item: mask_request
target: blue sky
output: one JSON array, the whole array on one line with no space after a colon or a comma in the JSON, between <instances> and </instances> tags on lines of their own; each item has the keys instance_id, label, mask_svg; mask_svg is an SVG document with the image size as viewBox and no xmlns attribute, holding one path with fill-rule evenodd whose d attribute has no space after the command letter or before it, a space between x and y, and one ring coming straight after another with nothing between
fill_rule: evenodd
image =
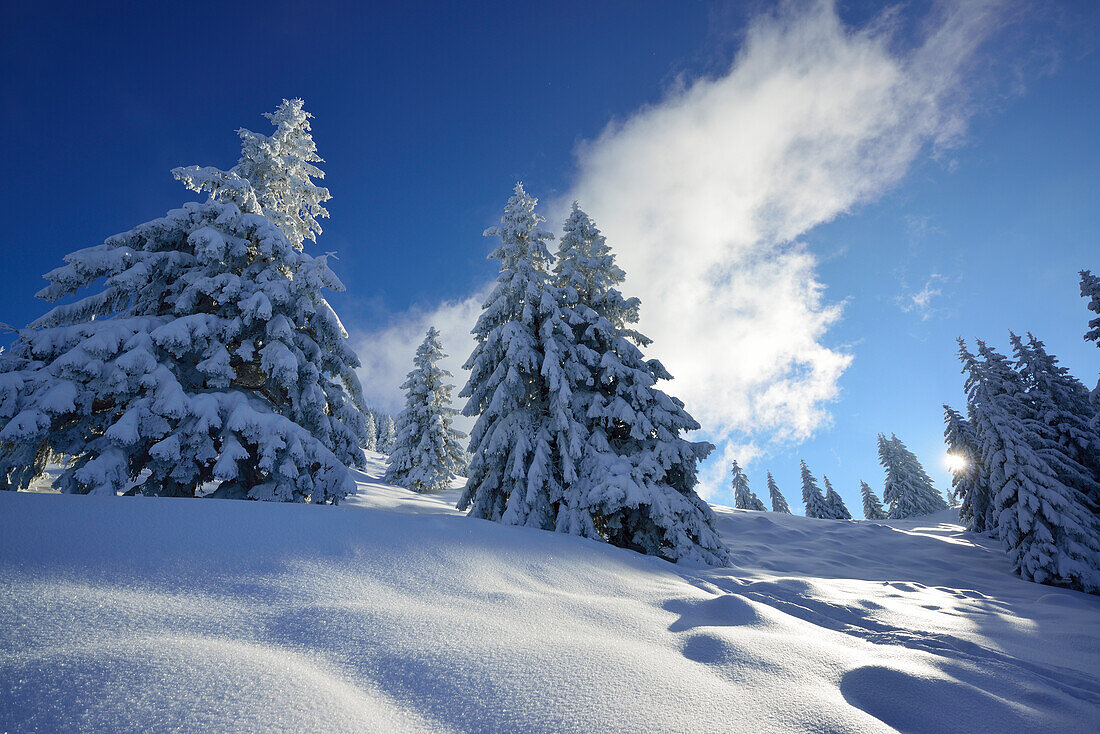
<instances>
[{"instance_id":1,"label":"blue sky","mask_svg":"<svg viewBox=\"0 0 1100 734\"><path fill-rule=\"evenodd\" d=\"M734 3L580 2L525 9L506 2L440 11L433 2L383 6L284 3L168 7L38 3L6 8L0 47L0 132L9 143L0 178L7 288L0 320L21 326L43 311L32 296L65 254L164 213L191 197L168 174L177 164L232 165L237 155L236 127L267 131L261 115L287 96L305 98L333 198L318 250L338 252L335 268L349 290L332 298L367 362L367 390L380 405L396 405L396 388L425 320L451 321L454 334L468 330L470 299L495 275L481 231L494 222L517 178L555 214L575 195L605 229L643 299L643 317L657 353L680 378L672 384L722 448L703 473L712 500L727 501L723 460L740 455L758 492L769 468L793 505L798 505L798 458L830 477L857 515L859 478L882 485L873 442L877 431L895 432L915 450L943 488L941 402L962 403L954 338L980 336L1007 348L1007 329L1032 330L1088 384L1095 383L1100 355L1081 339L1088 315L1076 291L1076 270L1100 269L1097 9L1092 3L1040 4L908 4L892 16L873 3Z\"/></svg>"}]
</instances>

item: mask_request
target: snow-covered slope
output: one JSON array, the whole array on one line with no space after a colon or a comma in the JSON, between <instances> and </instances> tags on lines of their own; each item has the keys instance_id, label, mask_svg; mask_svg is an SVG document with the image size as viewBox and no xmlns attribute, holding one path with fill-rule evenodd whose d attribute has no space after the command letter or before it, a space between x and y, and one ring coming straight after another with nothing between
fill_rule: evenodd
<instances>
[{"instance_id":1,"label":"snow-covered slope","mask_svg":"<svg viewBox=\"0 0 1100 734\"><path fill-rule=\"evenodd\" d=\"M1091 732L1100 730L1100 598L1027 583L1010 576L1004 554L951 523L949 514L886 526L720 509L720 531L734 552L736 568L689 569L582 539L462 518L452 509L454 492L424 497L378 483L381 465L376 458L362 479L360 495L337 507L181 499L107 498L0 492L0 731L851 731L1028 731Z\"/></svg>"}]
</instances>

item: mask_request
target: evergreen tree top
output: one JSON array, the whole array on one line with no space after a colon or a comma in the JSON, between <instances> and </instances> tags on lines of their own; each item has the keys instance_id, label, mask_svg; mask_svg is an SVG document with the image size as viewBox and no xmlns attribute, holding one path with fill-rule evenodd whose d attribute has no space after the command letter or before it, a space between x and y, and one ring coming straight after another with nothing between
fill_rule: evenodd
<instances>
[{"instance_id":1,"label":"evergreen tree top","mask_svg":"<svg viewBox=\"0 0 1100 734\"><path fill-rule=\"evenodd\" d=\"M578 202L574 201L571 212L563 227L563 233L559 242L558 258L554 268L559 285L575 290L574 300L587 303L597 301L610 290L624 281L626 275L615 263L615 257L598 227L580 207Z\"/></svg>"},{"instance_id":2,"label":"evergreen tree top","mask_svg":"<svg viewBox=\"0 0 1100 734\"><path fill-rule=\"evenodd\" d=\"M546 219L535 211L538 200L527 193L521 182L516 182L513 194L508 200L500 225L487 228L482 234L487 237L498 237L502 242L490 253L489 258L501 261L503 270L512 271L525 262L531 267L544 273L548 272L552 258L546 243L554 239L553 233L537 228Z\"/></svg>"},{"instance_id":3,"label":"evergreen tree top","mask_svg":"<svg viewBox=\"0 0 1100 734\"><path fill-rule=\"evenodd\" d=\"M438 367L436 363L448 356L443 350L439 332L434 326L430 326L426 333L425 338L418 347L414 360L414 364L417 369L423 371L433 370L436 375L447 377L454 376L448 370ZM410 376L414 373L410 372Z\"/></svg>"},{"instance_id":4,"label":"evergreen tree top","mask_svg":"<svg viewBox=\"0 0 1100 734\"><path fill-rule=\"evenodd\" d=\"M1094 341L1100 348L1100 276L1095 276L1087 269L1080 271L1080 296L1088 299L1087 308L1092 312L1097 314L1096 318L1091 319L1088 323L1089 331L1084 335L1084 339Z\"/></svg>"},{"instance_id":5,"label":"evergreen tree top","mask_svg":"<svg viewBox=\"0 0 1100 734\"><path fill-rule=\"evenodd\" d=\"M304 111L302 99L284 100L274 113L264 113L276 129L270 136L240 128L237 132L242 142L242 153L237 165L227 172L211 167L192 166L173 169L173 175L191 189L198 192L208 192L212 200L235 203L245 212L265 215L282 229L293 246L300 250L307 239L315 242L322 229L317 220L330 215L322 204L332 198L329 190L314 183L312 179L324 179L324 172L314 164L323 161L318 155L309 124L310 114Z\"/></svg>"},{"instance_id":6,"label":"evergreen tree top","mask_svg":"<svg viewBox=\"0 0 1100 734\"><path fill-rule=\"evenodd\" d=\"M871 488L866 482L861 480L861 493L864 515L867 520L881 520L887 517L880 501Z\"/></svg>"},{"instance_id":7,"label":"evergreen tree top","mask_svg":"<svg viewBox=\"0 0 1100 734\"><path fill-rule=\"evenodd\" d=\"M771 473L767 471L767 485L772 506L773 511L790 514L790 508L785 498L780 491Z\"/></svg>"},{"instance_id":8,"label":"evergreen tree top","mask_svg":"<svg viewBox=\"0 0 1100 734\"><path fill-rule=\"evenodd\" d=\"M1046 396L1055 405L1080 415L1088 412L1089 390L1064 367L1058 363L1057 358L1046 350L1045 344L1029 332L1027 345L1019 336L1010 332L1010 337L1019 373L1027 383L1037 389L1039 395Z\"/></svg>"}]
</instances>

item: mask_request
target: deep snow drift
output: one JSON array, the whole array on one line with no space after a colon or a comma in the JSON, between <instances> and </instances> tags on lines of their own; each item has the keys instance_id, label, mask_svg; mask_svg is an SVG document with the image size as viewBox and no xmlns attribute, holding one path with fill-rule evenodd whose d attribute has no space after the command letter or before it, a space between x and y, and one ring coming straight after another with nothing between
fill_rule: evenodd
<instances>
[{"instance_id":1,"label":"deep snow drift","mask_svg":"<svg viewBox=\"0 0 1100 734\"><path fill-rule=\"evenodd\" d=\"M964 533L946 513L916 521L858 523L719 509L719 529L733 552L734 568L689 569L592 541L460 517L452 508L456 491L426 497L376 483L384 468L375 456L355 498L338 507L183 499L108 498L0 492L0 731L360 731L489 730L516 731L1027 731L1090 732L1100 730L1100 598L1019 581L993 542Z\"/></svg>"}]
</instances>

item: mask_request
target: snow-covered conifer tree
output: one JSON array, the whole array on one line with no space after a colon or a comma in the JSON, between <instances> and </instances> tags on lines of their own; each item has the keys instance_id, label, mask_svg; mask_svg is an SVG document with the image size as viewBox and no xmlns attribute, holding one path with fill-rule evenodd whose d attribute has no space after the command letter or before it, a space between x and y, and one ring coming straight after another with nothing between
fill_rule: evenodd
<instances>
[{"instance_id":1,"label":"snow-covered conifer tree","mask_svg":"<svg viewBox=\"0 0 1100 734\"><path fill-rule=\"evenodd\" d=\"M544 219L535 212L537 201L517 182L499 226L487 229L484 234L501 240L490 256L502 263L498 279L473 330L477 345L464 366L472 374L459 396L468 398L463 414L478 417L471 434L469 480L457 508L469 510L471 516L509 524L554 529L557 522L557 505L562 499L562 482L576 478L571 461L580 450L579 437L562 436L570 430L568 398L560 389L567 386L561 375L563 331L557 294L550 279L551 256L545 243L554 237L537 226ZM562 449L566 450L566 462L562 462Z\"/></svg>"},{"instance_id":2,"label":"snow-covered conifer tree","mask_svg":"<svg viewBox=\"0 0 1100 734\"><path fill-rule=\"evenodd\" d=\"M1100 348L1100 276L1092 275L1090 271L1084 270L1079 272L1080 278L1080 295L1088 300L1087 308L1098 316L1088 322L1089 331L1084 335L1084 339L1094 341Z\"/></svg>"},{"instance_id":3,"label":"snow-covered conifer tree","mask_svg":"<svg viewBox=\"0 0 1100 734\"><path fill-rule=\"evenodd\" d=\"M201 484L216 483L215 496L294 501L337 502L355 487L346 465L363 466L364 424L360 386L353 370L359 364L338 318L322 295L323 288L344 288L324 260L303 254L267 216L242 210L256 207L250 181L233 173L233 185L207 203L192 203L98 245L67 255L65 265L46 275L50 283L38 296L54 302L102 280L102 290L51 310L24 330L0 369L0 477L13 486L24 489L41 469L41 458L51 452L72 458L53 485L65 492L114 494L127 488L132 493L193 496Z\"/></svg>"},{"instance_id":4,"label":"snow-covered conifer tree","mask_svg":"<svg viewBox=\"0 0 1100 734\"><path fill-rule=\"evenodd\" d=\"M322 203L332 198L328 189L315 184L312 179L324 179L324 173L314 164L324 161L318 156L309 121L312 115L304 111L302 99L284 100L275 112L263 114L277 129L269 136L243 129L237 130L242 142L241 159L228 173L215 168L195 166L177 169L172 173L194 191L208 191L214 200L238 202L244 212L261 213L279 225L295 248L301 250L306 239L315 241L322 230L316 219L329 216ZM241 180L249 182L247 187L242 187Z\"/></svg>"},{"instance_id":5,"label":"snow-covered conifer tree","mask_svg":"<svg viewBox=\"0 0 1100 734\"><path fill-rule=\"evenodd\" d=\"M771 473L767 472L767 483L773 512L791 514L791 511L787 502L778 487Z\"/></svg>"},{"instance_id":6,"label":"snow-covered conifer tree","mask_svg":"<svg viewBox=\"0 0 1100 734\"><path fill-rule=\"evenodd\" d=\"M945 415L945 438L948 454L957 458L957 463L952 472L953 495L959 503L960 521L971 531L981 533L991 530L993 524L991 499L978 449L978 440L971 423L948 405L944 405Z\"/></svg>"},{"instance_id":7,"label":"snow-covered conifer tree","mask_svg":"<svg viewBox=\"0 0 1100 734\"><path fill-rule=\"evenodd\" d=\"M364 415L365 419L364 433L365 439L364 449L370 451L376 451L377 447L377 426L375 422L374 410L367 410Z\"/></svg>"},{"instance_id":8,"label":"snow-covered conifer tree","mask_svg":"<svg viewBox=\"0 0 1100 734\"><path fill-rule=\"evenodd\" d=\"M366 412L370 417L370 425L374 427L373 444L374 446L372 450L381 452L380 445L382 428L386 414L375 408L368 408Z\"/></svg>"},{"instance_id":9,"label":"snow-covered conifer tree","mask_svg":"<svg viewBox=\"0 0 1100 734\"><path fill-rule=\"evenodd\" d=\"M393 451L396 440L396 425L394 420L389 414L383 414L379 423L379 428L376 451L388 455Z\"/></svg>"},{"instance_id":10,"label":"snow-covered conifer tree","mask_svg":"<svg viewBox=\"0 0 1100 734\"><path fill-rule=\"evenodd\" d=\"M1006 546L1015 570L1024 578L1038 582L1072 586L1087 591L1100 591L1100 534L1096 515L1083 503L1084 495L1060 481L1057 467L1050 463L1051 454L1042 450L1042 438L1036 435L1037 422L1033 416L1023 379L1003 356L979 340L980 361L961 346L960 352L967 375L968 400L976 408L972 420L993 503L994 529Z\"/></svg>"},{"instance_id":11,"label":"snow-covered conifer tree","mask_svg":"<svg viewBox=\"0 0 1100 734\"><path fill-rule=\"evenodd\" d=\"M750 489L747 476L735 460L732 463L732 486L735 502L735 508L740 509L759 511L766 511L766 508L760 499Z\"/></svg>"},{"instance_id":12,"label":"snow-covered conifer tree","mask_svg":"<svg viewBox=\"0 0 1100 734\"><path fill-rule=\"evenodd\" d=\"M394 448L389 454L385 479L387 483L410 488L418 492L435 491L449 487L456 474L464 468L464 450L461 444L464 435L453 428L453 417L458 412L450 407L452 386L444 382L452 374L438 365L440 360L446 357L439 339L439 333L434 327L430 327L414 358L414 367L402 387L406 392L406 405L396 422L396 436Z\"/></svg>"},{"instance_id":13,"label":"snow-covered conifer tree","mask_svg":"<svg viewBox=\"0 0 1100 734\"><path fill-rule=\"evenodd\" d=\"M825 505L829 514L832 519L853 519L841 497L834 489L827 477L823 475L823 481L825 488Z\"/></svg>"},{"instance_id":14,"label":"snow-covered conifer tree","mask_svg":"<svg viewBox=\"0 0 1100 734\"><path fill-rule=\"evenodd\" d=\"M714 528L714 512L695 492L697 465L714 448L709 443L688 441L681 435L700 426L685 410L682 402L658 389L656 382L672 378L657 360L645 358L641 350L651 341L635 329L640 304L637 298L625 298L617 288L625 278L602 234L584 211L575 203L565 225L555 269L558 293L570 331L564 354L563 376L568 389L554 388L560 402L570 401L576 435L581 439L581 453L575 454L571 445L562 439L564 495L557 521L557 530L603 539L614 544L674 560L687 559L715 565L725 563L729 558ZM580 469L570 478L569 458L579 455Z\"/></svg>"},{"instance_id":15,"label":"snow-covered conifer tree","mask_svg":"<svg viewBox=\"0 0 1100 734\"><path fill-rule=\"evenodd\" d=\"M864 517L868 520L883 520L888 518L879 499L868 484L861 480L861 491Z\"/></svg>"},{"instance_id":16,"label":"snow-covered conifer tree","mask_svg":"<svg viewBox=\"0 0 1100 734\"><path fill-rule=\"evenodd\" d=\"M822 519L830 518L831 514L820 489L817 484L804 459L801 463L802 493L806 517Z\"/></svg>"},{"instance_id":17,"label":"snow-covered conifer tree","mask_svg":"<svg viewBox=\"0 0 1100 734\"><path fill-rule=\"evenodd\" d=\"M885 470L886 476L883 499L890 506L889 515L890 519L900 519L920 515L924 515L947 508L947 504L913 453L894 435L888 440L883 434L879 434L878 439L879 459Z\"/></svg>"},{"instance_id":18,"label":"snow-covered conifer tree","mask_svg":"<svg viewBox=\"0 0 1100 734\"><path fill-rule=\"evenodd\" d=\"M1100 507L1100 432L1088 389L1059 364L1055 357L1047 352L1044 344L1029 333L1027 345L1015 334L1010 335L1018 371L1026 387L1026 396L1035 424L1035 435L1042 443L1037 448L1048 455L1062 482L1085 493L1094 507Z\"/></svg>"},{"instance_id":19,"label":"snow-covered conifer tree","mask_svg":"<svg viewBox=\"0 0 1100 734\"><path fill-rule=\"evenodd\" d=\"M1098 316L1088 321L1089 331L1083 336L1087 340L1091 340L1100 348L1100 277L1092 275L1088 270L1080 272L1081 279L1080 286L1081 295L1089 300L1087 308ZM1091 427L1096 433L1100 435L1100 379L1090 393L1090 402L1093 412Z\"/></svg>"}]
</instances>

